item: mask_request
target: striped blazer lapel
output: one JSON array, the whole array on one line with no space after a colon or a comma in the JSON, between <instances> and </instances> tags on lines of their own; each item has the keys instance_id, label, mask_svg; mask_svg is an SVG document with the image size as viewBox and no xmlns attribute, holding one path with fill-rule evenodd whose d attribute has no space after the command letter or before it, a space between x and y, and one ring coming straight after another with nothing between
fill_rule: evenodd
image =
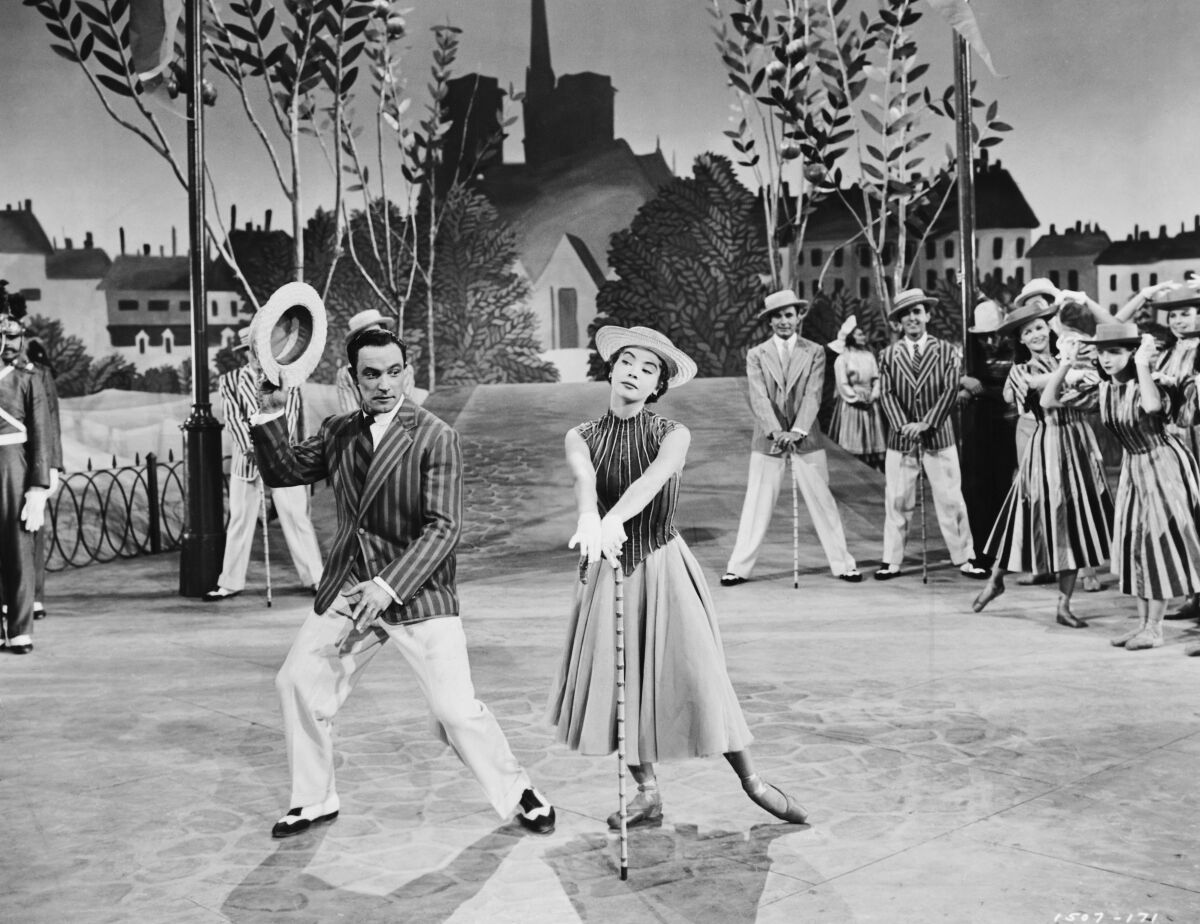
<instances>
[{"instance_id":1,"label":"striped blazer lapel","mask_svg":"<svg viewBox=\"0 0 1200 924\"><path fill-rule=\"evenodd\" d=\"M915 374L910 371L913 391L917 393L923 388L928 379L938 371L941 364L941 352L938 348L938 341L930 337L926 342L922 351ZM911 371L912 363L907 362Z\"/></svg>"},{"instance_id":2,"label":"striped blazer lapel","mask_svg":"<svg viewBox=\"0 0 1200 924\"><path fill-rule=\"evenodd\" d=\"M371 463L357 506L359 519L376 496L391 472L414 442L411 432L415 427L415 415L410 399L406 399L376 448Z\"/></svg>"}]
</instances>

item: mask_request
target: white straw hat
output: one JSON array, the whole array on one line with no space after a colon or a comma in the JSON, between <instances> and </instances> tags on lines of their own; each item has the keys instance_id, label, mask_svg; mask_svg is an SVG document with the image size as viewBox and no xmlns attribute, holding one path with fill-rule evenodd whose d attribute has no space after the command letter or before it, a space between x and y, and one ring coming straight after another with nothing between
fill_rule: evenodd
<instances>
[{"instance_id":1,"label":"white straw hat","mask_svg":"<svg viewBox=\"0 0 1200 924\"><path fill-rule=\"evenodd\" d=\"M680 350L663 334L650 328L637 326L631 328L609 325L599 329L595 336L596 347L602 359L608 361L622 349L629 347L641 348L655 353L667 364L669 376L668 387L678 387L695 377L697 370L696 364L687 354Z\"/></svg>"}]
</instances>

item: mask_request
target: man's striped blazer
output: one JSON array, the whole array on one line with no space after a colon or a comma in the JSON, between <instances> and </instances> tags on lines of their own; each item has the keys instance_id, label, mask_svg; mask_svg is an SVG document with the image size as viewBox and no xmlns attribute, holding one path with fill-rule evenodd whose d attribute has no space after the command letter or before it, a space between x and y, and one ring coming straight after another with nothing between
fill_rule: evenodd
<instances>
[{"instance_id":1,"label":"man's striped blazer","mask_svg":"<svg viewBox=\"0 0 1200 924\"><path fill-rule=\"evenodd\" d=\"M907 345L901 340L884 349L880 357L880 404L889 425L887 448L905 453L913 451L916 442L900 433L903 424L924 421L931 425L923 440L923 448L931 450L945 449L956 445L950 415L954 407L959 389L960 365L958 354L951 344L933 337L926 337L915 371Z\"/></svg>"},{"instance_id":2,"label":"man's striped blazer","mask_svg":"<svg viewBox=\"0 0 1200 924\"><path fill-rule=\"evenodd\" d=\"M460 536L462 512L462 457L458 434L437 417L405 399L374 452L365 479L355 473L356 448L365 425L361 411L326 418L317 435L297 444L289 444L282 416L250 428L258 464L265 482L272 487L313 483L328 478L334 491L337 519L336 533L314 604L316 613L325 612L346 584L380 576L403 603L390 605L382 617L389 623L411 623L439 616L458 615L455 550Z\"/></svg>"}]
</instances>

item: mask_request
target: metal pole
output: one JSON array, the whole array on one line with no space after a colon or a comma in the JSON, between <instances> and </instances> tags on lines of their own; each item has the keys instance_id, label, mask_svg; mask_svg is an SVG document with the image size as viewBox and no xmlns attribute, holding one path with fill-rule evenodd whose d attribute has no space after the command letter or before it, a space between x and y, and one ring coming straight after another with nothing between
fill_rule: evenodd
<instances>
[{"instance_id":1,"label":"metal pole","mask_svg":"<svg viewBox=\"0 0 1200 924\"><path fill-rule=\"evenodd\" d=\"M183 425L187 492L186 517L181 539L180 574L180 595L196 598L217 585L224 549L221 465L221 425L212 414L209 389L205 270L206 253L203 110L202 0L185 0L186 35L188 184L193 403L191 413Z\"/></svg>"},{"instance_id":2,"label":"metal pole","mask_svg":"<svg viewBox=\"0 0 1200 924\"><path fill-rule=\"evenodd\" d=\"M623 881L628 879L628 848L625 747L625 682L623 566L619 563L614 570L614 620L616 647L616 721L618 768L618 788L620 827L619 831L620 853L620 877Z\"/></svg>"},{"instance_id":3,"label":"metal pole","mask_svg":"<svg viewBox=\"0 0 1200 924\"><path fill-rule=\"evenodd\" d=\"M271 567L269 545L269 531L265 484L260 484L259 489L260 511L265 569L266 589L266 598L267 608L271 607L273 602L271 576Z\"/></svg>"},{"instance_id":4,"label":"metal pole","mask_svg":"<svg viewBox=\"0 0 1200 924\"><path fill-rule=\"evenodd\" d=\"M972 103L969 47L965 39L954 32L954 69L958 226L960 238L959 281L960 286L963 356L967 374L973 374L968 338L969 319L976 301L975 205L974 166L972 131Z\"/></svg>"}]
</instances>

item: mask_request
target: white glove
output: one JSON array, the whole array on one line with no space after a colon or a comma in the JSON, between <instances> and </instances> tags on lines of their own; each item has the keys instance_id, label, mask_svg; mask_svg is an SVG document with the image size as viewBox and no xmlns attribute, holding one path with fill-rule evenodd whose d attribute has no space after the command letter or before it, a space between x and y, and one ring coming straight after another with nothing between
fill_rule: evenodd
<instances>
[{"instance_id":1,"label":"white glove","mask_svg":"<svg viewBox=\"0 0 1200 924\"><path fill-rule=\"evenodd\" d=\"M57 493L61 485L61 476L59 471L56 467L49 470L49 478L50 482L49 489L49 495L52 496Z\"/></svg>"},{"instance_id":2,"label":"white glove","mask_svg":"<svg viewBox=\"0 0 1200 924\"><path fill-rule=\"evenodd\" d=\"M36 487L27 490L25 496L25 503L22 509L20 516L26 530L30 532L37 532L43 526L45 508L48 492L46 488Z\"/></svg>"},{"instance_id":3,"label":"white glove","mask_svg":"<svg viewBox=\"0 0 1200 924\"><path fill-rule=\"evenodd\" d=\"M587 560L590 565L599 559L601 555L601 519L598 512L582 513L579 518L576 531L569 541L568 548L579 547L580 556Z\"/></svg>"}]
</instances>

